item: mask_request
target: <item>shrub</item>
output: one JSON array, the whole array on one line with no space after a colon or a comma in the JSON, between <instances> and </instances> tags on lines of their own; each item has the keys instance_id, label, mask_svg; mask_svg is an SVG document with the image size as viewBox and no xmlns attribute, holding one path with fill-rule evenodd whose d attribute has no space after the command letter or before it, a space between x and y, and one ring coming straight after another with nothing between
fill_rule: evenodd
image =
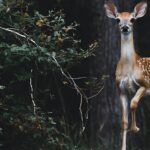
<instances>
[{"instance_id":1,"label":"shrub","mask_svg":"<svg viewBox=\"0 0 150 150\"><path fill-rule=\"evenodd\" d=\"M85 50L81 48L81 40L77 39L75 32L78 26L76 22L67 25L65 21L65 14L61 11L49 11L47 15L43 15L33 9L32 3L28 3L25 1L4 1L0 6L0 47L0 74L1 92L0 109L2 113L0 115L0 135L2 138L0 145L3 149L16 150L23 150L30 149L34 150L61 149L70 149L69 144L71 142L69 135L64 130L65 126L61 125L60 118L56 119L58 115L51 116L48 111L44 111L44 106L47 106L45 98L39 98L39 92L44 93L50 92L50 87L53 91L53 83L49 83L47 80L51 77L54 82L54 76L59 76L59 80L63 83L63 77L67 80L68 76L66 72L68 69L77 64L82 60L92 55L97 43L95 43ZM46 85L42 85L45 83L41 83L41 78L46 78Z\"/></svg>"}]
</instances>

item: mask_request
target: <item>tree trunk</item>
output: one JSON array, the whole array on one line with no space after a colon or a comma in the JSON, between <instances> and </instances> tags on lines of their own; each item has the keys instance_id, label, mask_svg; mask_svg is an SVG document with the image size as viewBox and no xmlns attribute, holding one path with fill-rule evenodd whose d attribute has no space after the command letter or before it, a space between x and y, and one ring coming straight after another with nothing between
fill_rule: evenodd
<instances>
[{"instance_id":1,"label":"tree trunk","mask_svg":"<svg viewBox=\"0 0 150 150\"><path fill-rule=\"evenodd\" d=\"M93 22L91 30L91 39L98 39L100 47L97 49L95 58L91 59L90 70L91 77L92 76L107 76L109 77L104 80L104 88L100 95L93 100L91 102L92 107L90 115L90 134L92 146L94 143L94 145L100 142L105 146L112 145L114 146L119 144L121 122L121 118L120 103L118 95L118 90L116 89L115 80L115 71L118 58L119 60L120 48L120 34L118 30L117 25L114 20L108 19L105 14L103 6L104 6L104 0L92 0L89 8L92 14L93 18ZM115 3L118 8L118 11L129 11L133 10L133 6L135 5L135 1L128 1L122 0L124 1L115 0ZM119 148L114 148L117 149Z\"/></svg>"}]
</instances>

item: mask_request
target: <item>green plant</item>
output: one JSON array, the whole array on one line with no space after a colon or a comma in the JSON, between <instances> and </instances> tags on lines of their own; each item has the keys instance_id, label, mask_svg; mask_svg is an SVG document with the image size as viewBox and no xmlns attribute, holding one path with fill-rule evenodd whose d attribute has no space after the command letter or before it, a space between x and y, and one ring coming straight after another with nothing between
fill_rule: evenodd
<instances>
[{"instance_id":1,"label":"green plant","mask_svg":"<svg viewBox=\"0 0 150 150\"><path fill-rule=\"evenodd\" d=\"M28 149L37 150L58 149L65 150L76 149L81 144L75 144L71 138L71 135L65 131L66 124L61 124L60 118L55 113L52 117L48 112L50 111L46 109L47 102L46 104L47 97L44 95L49 95L50 91L52 91L51 96L51 100L58 92L61 98L62 93L57 91L58 85L59 84L57 80L61 81L61 86L68 84L75 87L78 93L82 94L81 89L76 84L73 79L67 71L68 69L82 61L84 59L92 55L94 50L97 45L95 42L85 50L81 48L81 40L78 40L75 33L78 26L76 22L67 25L65 21L65 16L62 11L49 11L47 15L42 15L37 11L30 8L34 8L32 4L22 0L14 2L5 0L0 7L0 50L0 74L1 92L0 109L2 113L0 115L0 136L3 138L0 146L4 149L15 150L24 150ZM40 78L46 78L46 84L42 83Z\"/></svg>"}]
</instances>

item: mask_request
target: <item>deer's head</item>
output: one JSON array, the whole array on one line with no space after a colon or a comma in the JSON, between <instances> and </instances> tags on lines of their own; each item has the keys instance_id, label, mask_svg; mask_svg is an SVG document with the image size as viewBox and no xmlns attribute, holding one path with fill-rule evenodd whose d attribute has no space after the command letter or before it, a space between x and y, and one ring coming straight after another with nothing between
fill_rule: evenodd
<instances>
[{"instance_id":1,"label":"deer's head","mask_svg":"<svg viewBox=\"0 0 150 150\"><path fill-rule=\"evenodd\" d=\"M133 24L135 20L142 17L146 14L147 4L146 2L141 2L136 5L133 11L134 12L123 12L119 13L116 7L113 3L109 2L104 5L106 12L107 16L110 18L112 18L116 20L119 26L120 30L122 34L126 35L130 34L133 30Z\"/></svg>"}]
</instances>

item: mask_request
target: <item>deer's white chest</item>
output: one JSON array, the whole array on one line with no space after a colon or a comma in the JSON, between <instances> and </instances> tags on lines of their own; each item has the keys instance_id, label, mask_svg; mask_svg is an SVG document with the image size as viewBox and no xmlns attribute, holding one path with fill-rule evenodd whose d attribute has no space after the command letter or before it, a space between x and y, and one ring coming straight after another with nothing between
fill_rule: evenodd
<instances>
[{"instance_id":1,"label":"deer's white chest","mask_svg":"<svg viewBox=\"0 0 150 150\"><path fill-rule=\"evenodd\" d=\"M123 76L120 78L120 81L119 86L122 91L135 92L136 91L136 87L139 86L139 85L135 78L132 74L127 74Z\"/></svg>"}]
</instances>

